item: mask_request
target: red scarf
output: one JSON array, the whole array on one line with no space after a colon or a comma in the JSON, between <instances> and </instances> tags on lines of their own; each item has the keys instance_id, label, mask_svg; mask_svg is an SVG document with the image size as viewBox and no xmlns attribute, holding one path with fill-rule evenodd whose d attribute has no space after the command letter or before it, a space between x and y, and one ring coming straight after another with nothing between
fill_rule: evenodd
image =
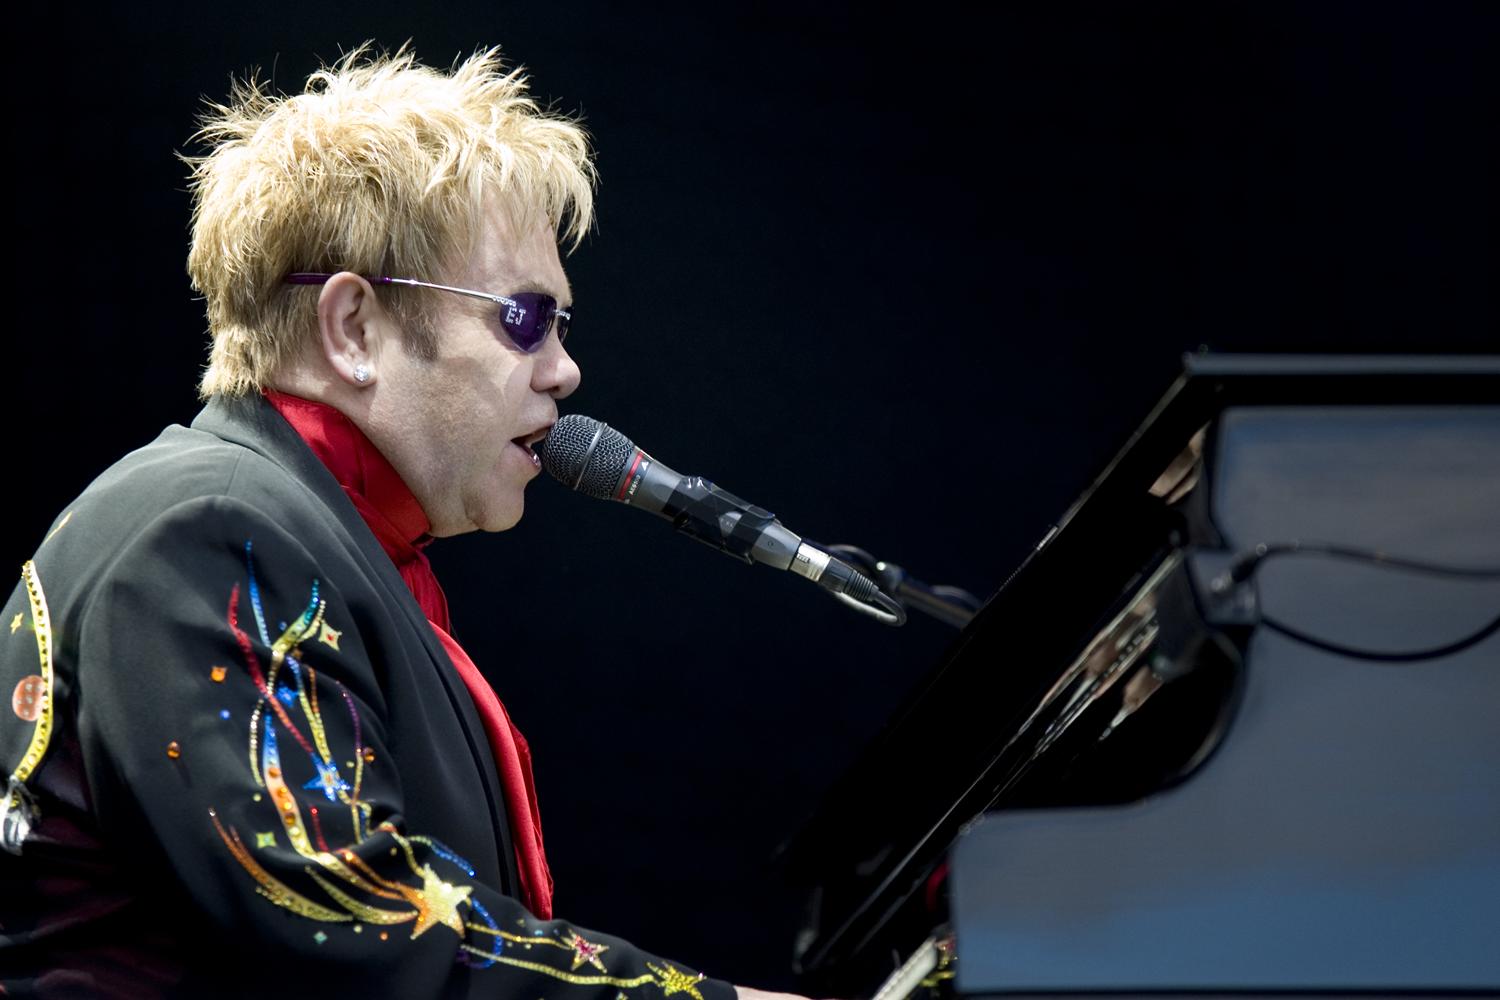
<instances>
[{"instance_id":1,"label":"red scarf","mask_svg":"<svg viewBox=\"0 0 1500 1000\"><path fill-rule=\"evenodd\" d=\"M529 746L483 675L449 632L451 627L446 598L422 549L429 541L430 522L399 474L352 421L331 406L266 389L265 396L336 478L407 584L467 688L482 718L504 793L520 877L523 904L538 917L550 920L553 885L544 852Z\"/></svg>"}]
</instances>

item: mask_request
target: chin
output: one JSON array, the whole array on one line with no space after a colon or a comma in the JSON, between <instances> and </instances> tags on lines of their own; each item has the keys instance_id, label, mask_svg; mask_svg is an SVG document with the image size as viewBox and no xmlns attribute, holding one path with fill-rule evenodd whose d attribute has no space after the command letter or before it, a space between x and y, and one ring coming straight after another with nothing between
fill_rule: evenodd
<instances>
[{"instance_id":1,"label":"chin","mask_svg":"<svg viewBox=\"0 0 1500 1000\"><path fill-rule=\"evenodd\" d=\"M451 537L476 531L499 532L512 528L520 521L524 511L524 503L518 498L514 503L482 504L471 505L450 521L442 524L434 523L429 531L434 538Z\"/></svg>"},{"instance_id":2,"label":"chin","mask_svg":"<svg viewBox=\"0 0 1500 1000\"><path fill-rule=\"evenodd\" d=\"M480 526L480 530L487 532L499 532L511 529L517 525L521 519L521 513L517 512L512 516L505 518L490 521Z\"/></svg>"},{"instance_id":3,"label":"chin","mask_svg":"<svg viewBox=\"0 0 1500 1000\"><path fill-rule=\"evenodd\" d=\"M475 521L476 526L479 530L487 532L498 532L511 529L518 524L524 513L524 502L519 499L513 504L505 504L495 508L485 509L480 518Z\"/></svg>"},{"instance_id":4,"label":"chin","mask_svg":"<svg viewBox=\"0 0 1500 1000\"><path fill-rule=\"evenodd\" d=\"M460 505L454 513L462 515L465 526L462 531L500 532L511 529L521 520L525 509L525 481L518 482L510 477L495 476L472 482L469 489L460 494Z\"/></svg>"}]
</instances>

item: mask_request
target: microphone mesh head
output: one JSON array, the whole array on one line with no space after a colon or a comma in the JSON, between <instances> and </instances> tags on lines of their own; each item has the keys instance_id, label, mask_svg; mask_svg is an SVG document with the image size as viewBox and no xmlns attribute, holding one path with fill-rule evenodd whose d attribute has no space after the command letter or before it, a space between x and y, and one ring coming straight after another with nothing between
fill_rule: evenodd
<instances>
[{"instance_id":1,"label":"microphone mesh head","mask_svg":"<svg viewBox=\"0 0 1500 1000\"><path fill-rule=\"evenodd\" d=\"M580 414L569 414L559 419L544 441L540 456L545 470L565 485L593 497L603 499L611 498L636 447L627 437L602 422Z\"/></svg>"}]
</instances>

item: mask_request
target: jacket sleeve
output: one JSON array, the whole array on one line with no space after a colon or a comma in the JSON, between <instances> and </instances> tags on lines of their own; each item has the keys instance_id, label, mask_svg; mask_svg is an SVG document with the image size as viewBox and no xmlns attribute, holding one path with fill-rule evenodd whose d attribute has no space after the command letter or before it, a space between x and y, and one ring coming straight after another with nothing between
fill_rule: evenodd
<instances>
[{"instance_id":1,"label":"jacket sleeve","mask_svg":"<svg viewBox=\"0 0 1500 1000\"><path fill-rule=\"evenodd\" d=\"M184 886L193 906L179 916L209 951L193 965L213 970L224 990L250 992L274 985L300 995L471 996L599 1000L733 1000L733 987L609 937L558 920L540 921L493 885L484 884L461 854L407 824L387 723L392 711L379 690L379 650L369 648L359 615L300 542L261 512L230 498L194 500L162 514L114 559L78 613L79 734L101 825L141 859L143 877L160 870Z\"/></svg>"}]
</instances>

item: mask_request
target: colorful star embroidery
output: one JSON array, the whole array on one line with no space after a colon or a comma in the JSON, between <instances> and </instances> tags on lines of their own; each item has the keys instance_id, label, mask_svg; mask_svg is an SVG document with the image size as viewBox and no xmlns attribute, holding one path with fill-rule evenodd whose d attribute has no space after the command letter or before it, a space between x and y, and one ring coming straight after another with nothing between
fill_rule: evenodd
<instances>
[{"instance_id":1,"label":"colorful star embroidery","mask_svg":"<svg viewBox=\"0 0 1500 1000\"><path fill-rule=\"evenodd\" d=\"M647 967L655 976L664 996L670 996L679 992L685 992L695 1000L704 1000L696 985L704 978L701 974L694 974L677 969L667 962L665 970L647 962Z\"/></svg>"},{"instance_id":2,"label":"colorful star embroidery","mask_svg":"<svg viewBox=\"0 0 1500 1000\"><path fill-rule=\"evenodd\" d=\"M351 790L351 786L341 778L335 764L314 759L313 763L319 775L308 781L303 787L308 790L321 791L330 802L339 802L339 793L347 793Z\"/></svg>"},{"instance_id":3,"label":"colorful star embroidery","mask_svg":"<svg viewBox=\"0 0 1500 1000\"><path fill-rule=\"evenodd\" d=\"M341 636L341 631L333 628L325 623L322 628L318 641L323 643L338 651L339 649L339 640Z\"/></svg>"},{"instance_id":4,"label":"colorful star embroidery","mask_svg":"<svg viewBox=\"0 0 1500 1000\"><path fill-rule=\"evenodd\" d=\"M274 831L269 831L265 832L256 832L256 846L258 849L275 847L275 836Z\"/></svg>"},{"instance_id":5,"label":"colorful star embroidery","mask_svg":"<svg viewBox=\"0 0 1500 1000\"><path fill-rule=\"evenodd\" d=\"M24 612L18 612L11 622L10 627L11 634L14 634L20 627L24 619Z\"/></svg>"},{"instance_id":6,"label":"colorful star embroidery","mask_svg":"<svg viewBox=\"0 0 1500 1000\"><path fill-rule=\"evenodd\" d=\"M225 679L227 675L227 669L223 666L212 666L210 673L211 680L216 683L222 683Z\"/></svg>"},{"instance_id":7,"label":"colorful star embroidery","mask_svg":"<svg viewBox=\"0 0 1500 1000\"><path fill-rule=\"evenodd\" d=\"M277 698L288 708L295 706L297 699L297 695L296 691L289 687L283 686L278 686L276 693Z\"/></svg>"},{"instance_id":8,"label":"colorful star embroidery","mask_svg":"<svg viewBox=\"0 0 1500 1000\"><path fill-rule=\"evenodd\" d=\"M609 950L609 946L587 941L575 931L570 930L568 938L564 941L565 945L573 949L573 958L572 969L576 970L586 962L601 971L607 971L599 956L604 952Z\"/></svg>"},{"instance_id":9,"label":"colorful star embroidery","mask_svg":"<svg viewBox=\"0 0 1500 1000\"><path fill-rule=\"evenodd\" d=\"M459 904L465 902L473 889L469 886L457 887L440 879L427 864L421 868L423 887L419 890L397 882L394 886L417 911L417 917L411 938L416 938L435 925L440 923L448 927L461 936L465 933L464 922L458 911Z\"/></svg>"}]
</instances>

